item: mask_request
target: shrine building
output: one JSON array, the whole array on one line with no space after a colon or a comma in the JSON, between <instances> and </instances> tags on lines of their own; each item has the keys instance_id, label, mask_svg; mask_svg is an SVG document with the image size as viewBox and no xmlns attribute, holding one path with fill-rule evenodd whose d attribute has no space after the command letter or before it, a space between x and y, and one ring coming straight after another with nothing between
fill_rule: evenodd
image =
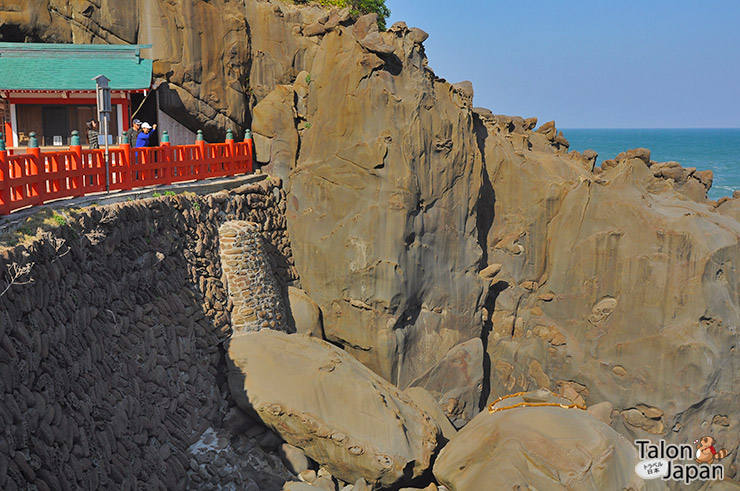
<instances>
[{"instance_id":1,"label":"shrine building","mask_svg":"<svg viewBox=\"0 0 740 491\"><path fill-rule=\"evenodd\" d=\"M141 50L151 48L151 45L130 45L19 43L0 42L0 131L8 147L22 147L27 145L30 132L35 131L40 146L68 146L72 130L78 130L81 136L86 134L86 122L97 118L95 77L102 74L110 80L112 110L109 135L119 135L128 129L132 113L143 103L152 86L152 60L141 58Z\"/></svg>"}]
</instances>

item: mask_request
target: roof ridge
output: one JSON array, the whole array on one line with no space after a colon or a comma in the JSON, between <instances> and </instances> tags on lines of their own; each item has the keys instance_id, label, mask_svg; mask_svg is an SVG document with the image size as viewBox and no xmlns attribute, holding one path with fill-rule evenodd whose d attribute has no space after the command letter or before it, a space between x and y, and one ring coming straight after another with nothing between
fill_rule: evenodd
<instances>
[{"instance_id":1,"label":"roof ridge","mask_svg":"<svg viewBox=\"0 0 740 491\"><path fill-rule=\"evenodd\" d=\"M0 42L0 56L21 56L25 57L42 55L48 57L78 55L100 56L103 52L107 57L112 56L120 57L127 56L133 56L139 58L141 49L148 49L152 48L152 44L84 44L62 43L20 43Z\"/></svg>"}]
</instances>

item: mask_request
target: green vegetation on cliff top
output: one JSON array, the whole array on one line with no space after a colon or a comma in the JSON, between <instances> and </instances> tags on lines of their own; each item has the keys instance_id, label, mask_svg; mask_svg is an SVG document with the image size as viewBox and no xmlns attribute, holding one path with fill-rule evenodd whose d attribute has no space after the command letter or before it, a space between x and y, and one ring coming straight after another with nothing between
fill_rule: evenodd
<instances>
[{"instance_id":1,"label":"green vegetation on cliff top","mask_svg":"<svg viewBox=\"0 0 740 491\"><path fill-rule=\"evenodd\" d=\"M342 8L348 7L353 16L363 15L369 13L378 13L378 25L383 31L386 27L385 21L390 15L390 10L385 4L385 0L315 0L320 4L324 6L334 6ZM308 0L294 0L295 3L308 3Z\"/></svg>"}]
</instances>

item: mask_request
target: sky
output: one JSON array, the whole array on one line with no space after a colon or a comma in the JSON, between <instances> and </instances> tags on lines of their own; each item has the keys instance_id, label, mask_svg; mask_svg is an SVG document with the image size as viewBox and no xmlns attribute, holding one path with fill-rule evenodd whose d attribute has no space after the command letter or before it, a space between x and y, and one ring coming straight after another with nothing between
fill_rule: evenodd
<instances>
[{"instance_id":1,"label":"sky","mask_svg":"<svg viewBox=\"0 0 740 491\"><path fill-rule=\"evenodd\" d=\"M403 19L410 27L419 27L431 35L424 44L429 63L436 75L452 82L472 80L475 92L474 105L489 108L496 114L537 117L540 124L554 119L558 128L740 128L740 0L707 0L702 2L683 0L625 0L608 2L604 0L460 0L385 0L391 12L387 25Z\"/></svg>"}]
</instances>

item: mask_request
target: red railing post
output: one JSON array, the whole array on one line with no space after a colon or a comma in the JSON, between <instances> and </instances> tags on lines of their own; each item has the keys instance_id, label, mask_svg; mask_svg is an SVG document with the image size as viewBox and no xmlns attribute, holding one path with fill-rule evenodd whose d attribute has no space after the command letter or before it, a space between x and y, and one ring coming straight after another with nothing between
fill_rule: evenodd
<instances>
[{"instance_id":1,"label":"red railing post","mask_svg":"<svg viewBox=\"0 0 740 491\"><path fill-rule=\"evenodd\" d=\"M245 132L244 141L247 145L247 157L246 155L247 163L247 173L252 173L253 171L254 154L253 150L254 146L251 130L247 129Z\"/></svg>"},{"instance_id":2,"label":"red railing post","mask_svg":"<svg viewBox=\"0 0 740 491\"><path fill-rule=\"evenodd\" d=\"M225 170L227 171L227 175L232 175L236 173L237 167L236 145L235 145L233 133L231 129L227 129L225 141L229 152L228 159L226 164L227 166Z\"/></svg>"},{"instance_id":3,"label":"red railing post","mask_svg":"<svg viewBox=\"0 0 740 491\"><path fill-rule=\"evenodd\" d=\"M70 142L70 151L73 152L72 160L73 164L73 168L71 171L72 188L76 190L76 197L82 196L85 194L84 187L84 173L82 157L82 149L80 144L79 131L73 130Z\"/></svg>"},{"instance_id":4,"label":"red railing post","mask_svg":"<svg viewBox=\"0 0 740 491\"><path fill-rule=\"evenodd\" d=\"M10 187L9 178L9 168L4 138L0 137L0 215L6 215L10 213L10 198L9 185Z\"/></svg>"},{"instance_id":5,"label":"red railing post","mask_svg":"<svg viewBox=\"0 0 740 491\"><path fill-rule=\"evenodd\" d=\"M28 169L29 176L36 176L29 182L29 195L36 196L38 201L33 204L43 204L46 191L46 180L44 163L41 159L36 132L29 132L29 140L27 150L27 154L32 157L29 159L30 165Z\"/></svg>"},{"instance_id":6,"label":"red railing post","mask_svg":"<svg viewBox=\"0 0 740 491\"><path fill-rule=\"evenodd\" d=\"M131 159L132 161L131 147L130 143L125 132L122 136L120 147L121 151L121 189L126 190L130 190L132 187L132 182Z\"/></svg>"},{"instance_id":7,"label":"red railing post","mask_svg":"<svg viewBox=\"0 0 740 491\"><path fill-rule=\"evenodd\" d=\"M168 131L164 130L163 132L161 144L163 148L162 155L163 153L163 176L164 184L168 185L172 183L173 175L173 168L172 157L169 138Z\"/></svg>"},{"instance_id":8,"label":"red railing post","mask_svg":"<svg viewBox=\"0 0 740 491\"><path fill-rule=\"evenodd\" d=\"M202 130L198 130L195 143L199 150L200 154L200 162L197 167L198 167L198 179L203 179L207 178L208 169L206 149L206 143L205 143Z\"/></svg>"}]
</instances>

